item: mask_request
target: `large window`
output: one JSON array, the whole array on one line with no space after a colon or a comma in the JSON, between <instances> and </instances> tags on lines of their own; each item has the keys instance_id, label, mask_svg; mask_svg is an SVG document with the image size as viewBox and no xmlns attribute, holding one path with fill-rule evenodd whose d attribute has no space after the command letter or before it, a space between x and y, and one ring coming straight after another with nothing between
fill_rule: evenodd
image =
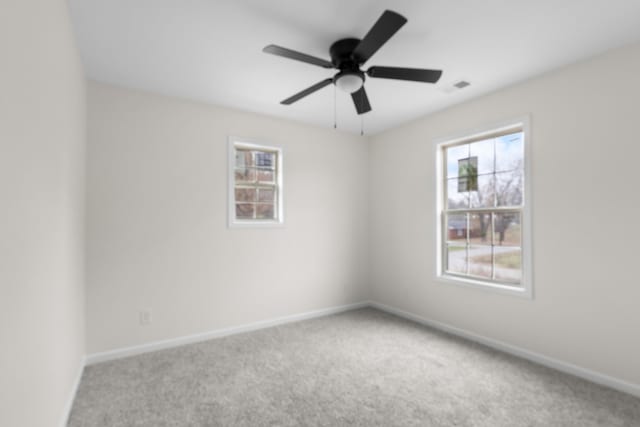
<instances>
[{"instance_id":1,"label":"large window","mask_svg":"<svg viewBox=\"0 0 640 427\"><path fill-rule=\"evenodd\" d=\"M522 121L446 141L438 145L439 155L440 216L439 261L439 277L463 284L481 286L517 294L531 296L531 277L529 215L527 167L528 128L526 121Z\"/></svg>"},{"instance_id":2,"label":"large window","mask_svg":"<svg viewBox=\"0 0 640 427\"><path fill-rule=\"evenodd\" d=\"M258 226L279 225L283 223L282 202L282 152L279 148L255 144L233 137L229 137L229 226Z\"/></svg>"}]
</instances>

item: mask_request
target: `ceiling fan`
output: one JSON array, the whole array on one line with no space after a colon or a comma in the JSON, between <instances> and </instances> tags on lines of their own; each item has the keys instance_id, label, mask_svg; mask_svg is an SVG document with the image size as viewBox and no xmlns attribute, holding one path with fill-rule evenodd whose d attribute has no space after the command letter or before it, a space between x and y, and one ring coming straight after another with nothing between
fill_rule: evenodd
<instances>
[{"instance_id":1,"label":"ceiling fan","mask_svg":"<svg viewBox=\"0 0 640 427\"><path fill-rule=\"evenodd\" d=\"M264 48L264 52L285 57L329 69L335 68L339 71L332 77L319 82L282 101L281 104L289 105L327 86L332 83L342 90L351 94L357 113L362 114L372 110L364 87L365 73L368 77L404 80L431 83L436 83L442 74L442 70L436 70L379 66L371 66L364 72L359 68L407 22L406 18L395 12L386 10L369 31L362 40L355 38L347 38L339 40L332 44L329 50L332 62L316 57L275 45L269 45Z\"/></svg>"}]
</instances>

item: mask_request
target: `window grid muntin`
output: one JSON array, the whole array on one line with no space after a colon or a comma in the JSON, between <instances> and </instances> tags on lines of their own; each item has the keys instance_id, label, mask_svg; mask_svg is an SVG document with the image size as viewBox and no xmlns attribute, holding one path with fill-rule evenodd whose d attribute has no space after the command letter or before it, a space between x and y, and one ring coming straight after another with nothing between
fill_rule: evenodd
<instances>
[{"instance_id":1,"label":"window grid muntin","mask_svg":"<svg viewBox=\"0 0 640 427\"><path fill-rule=\"evenodd\" d=\"M280 150L276 149L271 149L268 147L258 146L237 142L233 144L234 156L233 179L233 216L235 222L244 223L269 223L281 221L281 188ZM254 201L238 201L236 198L236 189L254 189L256 193ZM252 205L252 218L238 217L237 213L238 205ZM264 218L258 217L258 205L271 206L273 211L273 216ZM253 180L247 181L238 181L236 173L239 171L254 171L254 176ZM273 197L271 202L260 201L260 190L268 190L273 191ZM273 182L259 180L259 171L268 171L273 173ZM250 166L243 161L239 167L239 153L250 153ZM272 159L272 165L264 165L264 155L270 155Z\"/></svg>"},{"instance_id":2,"label":"window grid muntin","mask_svg":"<svg viewBox=\"0 0 640 427\"><path fill-rule=\"evenodd\" d=\"M442 230L441 243L441 251L443 255L441 259L443 273L450 276L515 287L522 287L524 278L524 247L523 236L525 192L524 172L525 164L524 158L526 151L524 147L525 142L524 126L509 127L499 132L488 133L481 136L460 140L453 143L441 145L443 170L442 183L443 207L441 217ZM491 173L477 174L476 178L482 175L494 175L493 207L477 207L471 208L471 191L467 191L467 208L457 208L449 209L448 185L449 181L460 177L460 171L454 176L448 176L448 161L447 152L449 148L464 145L468 145L467 158L471 158L471 143L492 139L493 151L493 169ZM518 250L520 259L519 280L513 281L496 278L495 223L495 213L516 212L520 217L519 232L520 246L508 246L514 250ZM491 247L491 279L469 273L470 263L469 249L471 245L470 240L470 218L473 213L489 213L491 218L490 233L491 245L482 245ZM505 136L522 132L523 145L522 154L523 162L520 167L508 170L497 170L497 158L496 139ZM496 174L507 173L521 171L522 187L521 201L519 205L498 206ZM449 239L448 216L454 214L466 214L466 236L465 245L452 244ZM465 275L451 270L449 261L449 246L465 247Z\"/></svg>"},{"instance_id":3,"label":"window grid muntin","mask_svg":"<svg viewBox=\"0 0 640 427\"><path fill-rule=\"evenodd\" d=\"M444 225L443 229L447 234L443 239L444 267L443 271L447 274L457 276L482 280L487 280L487 277L475 274L470 271L470 249L482 247L490 248L491 254L491 280L497 283L513 286L514 285L519 285L523 277L522 266L523 247L522 240L522 209L512 209L504 209L494 212L490 212L486 209L481 211L472 210L465 215L466 227L465 239L464 243L449 239L448 218L450 214L444 213ZM495 226L495 221L496 215L502 213L513 213L519 215L520 219L520 229L518 230L520 245L501 245L496 242L495 235L497 232ZM520 279L517 281L497 278L496 256L500 254L496 253L496 248L507 248L511 252L519 252L520 256ZM490 213L490 224L486 232L489 237L487 243L473 243L471 233L471 215L478 212L485 214ZM462 274L456 270L452 270L449 264L450 259L449 255L450 247L464 248L465 258L465 273ZM453 214L459 214L462 212L458 211Z\"/></svg>"}]
</instances>

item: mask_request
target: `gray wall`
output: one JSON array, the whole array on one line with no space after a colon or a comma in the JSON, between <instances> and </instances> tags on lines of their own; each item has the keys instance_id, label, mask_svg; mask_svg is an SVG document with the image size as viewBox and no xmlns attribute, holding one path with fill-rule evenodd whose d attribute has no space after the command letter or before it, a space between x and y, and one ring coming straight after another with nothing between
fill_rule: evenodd
<instances>
[{"instance_id":1,"label":"gray wall","mask_svg":"<svg viewBox=\"0 0 640 427\"><path fill-rule=\"evenodd\" d=\"M99 352L360 301L367 297L367 147L365 138L233 110L94 83L89 84L89 120L87 240L87 285L88 353ZM284 227L264 229L227 229L227 135L235 135L282 146L284 159ZM139 310L151 307L154 321L148 326L139 325Z\"/></svg>"},{"instance_id":2,"label":"gray wall","mask_svg":"<svg viewBox=\"0 0 640 427\"><path fill-rule=\"evenodd\" d=\"M84 199L85 81L72 34L66 2L62 0L30 1L11 0L3 2L0 15L0 168L0 193L2 200L0 217L0 426L50 427L62 422L81 366L84 353L83 222Z\"/></svg>"},{"instance_id":3,"label":"gray wall","mask_svg":"<svg viewBox=\"0 0 640 427\"><path fill-rule=\"evenodd\" d=\"M416 121L371 139L371 195L370 204L371 274L373 299L418 315L633 383L640 384L640 340L636 339L640 322L640 289L637 270L640 229L634 224L640 213L638 198L638 101L640 93L637 77L640 73L640 45L636 44L560 70ZM530 300L442 283L436 280L435 139L520 116L530 114L532 127L533 245L534 299Z\"/></svg>"}]
</instances>

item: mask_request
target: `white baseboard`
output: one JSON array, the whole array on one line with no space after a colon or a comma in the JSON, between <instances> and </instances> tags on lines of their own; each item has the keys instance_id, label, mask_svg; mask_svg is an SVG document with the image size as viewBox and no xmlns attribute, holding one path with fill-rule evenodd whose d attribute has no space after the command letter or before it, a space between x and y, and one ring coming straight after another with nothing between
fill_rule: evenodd
<instances>
[{"instance_id":1,"label":"white baseboard","mask_svg":"<svg viewBox=\"0 0 640 427\"><path fill-rule=\"evenodd\" d=\"M94 364L116 359L208 340L212 339L266 328L293 322L325 316L369 306L398 316L487 346L548 367L566 373L636 396L640 398L640 385L632 383L525 349L440 322L422 317L375 301L369 301L346 305L333 307L260 321L238 326L191 335L98 353L91 354L86 357L86 365ZM73 391L74 397L81 375L81 370ZM70 399L66 413L70 412L73 399Z\"/></svg>"},{"instance_id":2,"label":"white baseboard","mask_svg":"<svg viewBox=\"0 0 640 427\"><path fill-rule=\"evenodd\" d=\"M496 340L465 330L407 312L400 309L376 302L372 301L368 304L375 308L435 329L479 343L503 352L508 353L553 369L573 375L595 383L609 387L635 396L640 397L640 385L632 383L553 358L500 341Z\"/></svg>"},{"instance_id":3,"label":"white baseboard","mask_svg":"<svg viewBox=\"0 0 640 427\"><path fill-rule=\"evenodd\" d=\"M177 347L182 345L200 342L212 339L266 328L293 322L315 318L329 315L369 306L368 301L345 305L332 307L260 321L238 326L210 331L166 340L158 341L104 352L94 353L87 356L85 364L89 365L121 358L169 348Z\"/></svg>"},{"instance_id":4,"label":"white baseboard","mask_svg":"<svg viewBox=\"0 0 640 427\"><path fill-rule=\"evenodd\" d=\"M86 358L82 357L79 368L73 383L71 391L67 398L60 423L60 427L67 427L69 419L73 405L80 383L86 362Z\"/></svg>"}]
</instances>

